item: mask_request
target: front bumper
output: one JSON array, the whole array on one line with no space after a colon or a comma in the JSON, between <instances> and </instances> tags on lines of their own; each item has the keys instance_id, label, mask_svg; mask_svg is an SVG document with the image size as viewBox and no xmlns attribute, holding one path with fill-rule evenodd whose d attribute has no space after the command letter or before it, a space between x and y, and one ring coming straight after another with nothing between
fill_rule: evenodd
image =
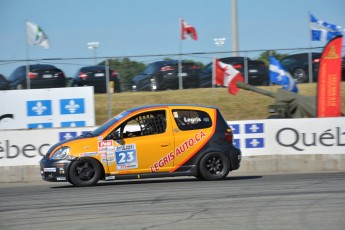
<instances>
[{"instance_id":1,"label":"front bumper","mask_svg":"<svg viewBox=\"0 0 345 230\"><path fill-rule=\"evenodd\" d=\"M40 162L40 171L42 179L46 181L55 182L61 182L68 181L68 168L71 161L65 160L51 160L44 157Z\"/></svg>"}]
</instances>

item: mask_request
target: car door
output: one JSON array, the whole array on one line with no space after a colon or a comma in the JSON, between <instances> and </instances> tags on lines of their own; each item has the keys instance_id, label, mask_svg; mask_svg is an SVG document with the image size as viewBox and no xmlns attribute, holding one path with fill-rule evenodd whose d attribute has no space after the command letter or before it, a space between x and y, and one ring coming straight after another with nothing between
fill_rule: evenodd
<instances>
[{"instance_id":1,"label":"car door","mask_svg":"<svg viewBox=\"0 0 345 230\"><path fill-rule=\"evenodd\" d=\"M192 107L188 108L184 107L183 108L176 107L171 110L172 118L172 126L174 131L175 143L175 150L174 167L172 171L186 171L190 170L192 166L188 161L194 156L199 153L199 151L208 141L212 136L215 130L216 116L215 110L210 108L199 109Z\"/></svg>"},{"instance_id":2,"label":"car door","mask_svg":"<svg viewBox=\"0 0 345 230\"><path fill-rule=\"evenodd\" d=\"M137 174L144 173L167 172L171 170L173 166L174 152L174 139L170 119L167 119L167 111L164 109L159 109L138 113L130 117L121 123L110 135L115 137L114 146L115 158L113 164L108 165L111 174Z\"/></svg>"}]
</instances>

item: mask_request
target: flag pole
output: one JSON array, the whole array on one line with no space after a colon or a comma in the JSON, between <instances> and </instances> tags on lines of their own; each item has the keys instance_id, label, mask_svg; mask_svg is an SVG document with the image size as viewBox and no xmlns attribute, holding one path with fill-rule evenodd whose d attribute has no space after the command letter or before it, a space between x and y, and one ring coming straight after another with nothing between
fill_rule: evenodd
<instances>
[{"instance_id":1,"label":"flag pole","mask_svg":"<svg viewBox=\"0 0 345 230\"><path fill-rule=\"evenodd\" d=\"M313 75L312 62L312 38L310 24L310 12L308 12L308 19L307 21L308 25L307 23L308 27L307 25L309 36L309 44L308 61L308 69L309 75L308 73L309 79L309 83L312 83L313 79Z\"/></svg>"},{"instance_id":2,"label":"flag pole","mask_svg":"<svg viewBox=\"0 0 345 230\"><path fill-rule=\"evenodd\" d=\"M25 70L26 74L26 86L27 84L26 88L29 89L30 89L30 84L29 71L30 73L29 66L29 55L30 57L29 48L28 33L27 22L28 22L26 19L25 23L26 39L25 38L26 50L26 72Z\"/></svg>"},{"instance_id":3,"label":"flag pole","mask_svg":"<svg viewBox=\"0 0 345 230\"><path fill-rule=\"evenodd\" d=\"M180 31L181 35L180 33L179 44L179 50L178 67L178 74L179 84L179 88L180 90L183 89L182 72L181 53L182 55L182 32L183 34L182 27L182 19L180 16L179 18Z\"/></svg>"},{"instance_id":4,"label":"flag pole","mask_svg":"<svg viewBox=\"0 0 345 230\"><path fill-rule=\"evenodd\" d=\"M106 81L106 91L108 98L108 120L110 120L112 112L112 98L109 86L110 85L109 82L110 78L109 74L110 70L109 65L109 61L107 58L105 61L105 65Z\"/></svg>"}]
</instances>

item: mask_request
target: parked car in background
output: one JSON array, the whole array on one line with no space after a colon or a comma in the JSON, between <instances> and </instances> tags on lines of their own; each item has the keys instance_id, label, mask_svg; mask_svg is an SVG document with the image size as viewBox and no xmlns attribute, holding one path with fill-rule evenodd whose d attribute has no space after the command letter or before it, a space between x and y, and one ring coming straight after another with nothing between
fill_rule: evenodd
<instances>
[{"instance_id":1,"label":"parked car in background","mask_svg":"<svg viewBox=\"0 0 345 230\"><path fill-rule=\"evenodd\" d=\"M136 76L132 80L132 91L155 91L169 89L179 89L178 64L178 60L165 60L163 61L158 61L151 64L146 67L143 72ZM199 80L200 66L193 62L181 61L182 67L181 73L182 77L183 88L199 88Z\"/></svg>"},{"instance_id":2,"label":"parked car in background","mask_svg":"<svg viewBox=\"0 0 345 230\"><path fill-rule=\"evenodd\" d=\"M94 86L94 92L97 93L106 93L106 70L105 66L100 66L96 65L98 66L89 66L80 68L75 75L72 82L72 86L76 87L81 86ZM115 70L109 68L109 82L113 82L113 86L114 92L121 92L121 87L120 78L118 74Z\"/></svg>"},{"instance_id":3,"label":"parked car in background","mask_svg":"<svg viewBox=\"0 0 345 230\"><path fill-rule=\"evenodd\" d=\"M264 62L257 60L253 60L249 58L245 61L245 57L228 57L224 58L217 59L226 64L230 64L236 69L245 77L245 63L246 61L248 68L248 83L252 85L269 85L269 80L268 69ZM213 64L212 62L207 65L204 68L201 72L200 77L200 87L212 87L212 80Z\"/></svg>"},{"instance_id":4,"label":"parked car in background","mask_svg":"<svg viewBox=\"0 0 345 230\"><path fill-rule=\"evenodd\" d=\"M64 72L58 68L53 65L41 64L35 64L33 65L29 65L28 75L31 89L46 88L51 88L66 87L66 78ZM9 89L24 89L28 88L26 75L27 69L26 71L27 66L23 65L15 69L8 79L9 83Z\"/></svg>"},{"instance_id":5,"label":"parked car in background","mask_svg":"<svg viewBox=\"0 0 345 230\"><path fill-rule=\"evenodd\" d=\"M0 90L7 90L8 88L8 81L5 77L4 75L0 74Z\"/></svg>"},{"instance_id":6,"label":"parked car in background","mask_svg":"<svg viewBox=\"0 0 345 230\"><path fill-rule=\"evenodd\" d=\"M296 83L304 83L309 82L309 54L307 53L298 53L300 54L295 54L287 56L281 59L280 61L285 70L289 72L294 79L295 79ZM310 54L312 54L312 65L313 75L312 80L313 82L317 82L318 76L319 64L321 59L322 53L319 53L315 52ZM345 81L345 57L342 57L342 81Z\"/></svg>"},{"instance_id":7,"label":"parked car in background","mask_svg":"<svg viewBox=\"0 0 345 230\"><path fill-rule=\"evenodd\" d=\"M309 82L309 68L308 61L309 63L308 53L298 53L300 54L295 54L287 56L281 59L280 62L284 69L289 72L294 79L295 79L296 83L304 83ZM319 65L319 62L321 58L322 53L318 53L314 52L313 54L312 52L312 62L313 78L313 82L317 81Z\"/></svg>"}]
</instances>

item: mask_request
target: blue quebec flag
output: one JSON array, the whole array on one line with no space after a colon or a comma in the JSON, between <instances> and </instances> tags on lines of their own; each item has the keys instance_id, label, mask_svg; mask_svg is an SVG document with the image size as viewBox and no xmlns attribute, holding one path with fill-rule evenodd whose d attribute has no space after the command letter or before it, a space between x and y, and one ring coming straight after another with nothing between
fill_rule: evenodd
<instances>
[{"instance_id":1,"label":"blue quebec flag","mask_svg":"<svg viewBox=\"0 0 345 230\"><path fill-rule=\"evenodd\" d=\"M85 105L84 98L72 98L70 99L61 99L60 102L60 112L62 115L81 114L85 113Z\"/></svg>"},{"instance_id":2,"label":"blue quebec flag","mask_svg":"<svg viewBox=\"0 0 345 230\"><path fill-rule=\"evenodd\" d=\"M341 26L339 26L322 21L318 20L311 14L310 15L310 19L311 37L312 41L328 41L334 37L342 34L344 30Z\"/></svg>"},{"instance_id":3,"label":"blue quebec flag","mask_svg":"<svg viewBox=\"0 0 345 230\"><path fill-rule=\"evenodd\" d=\"M270 77L270 81L273 83L281 85L283 89L297 93L298 91L297 85L292 77L288 72L284 70L280 62L272 56L270 56L269 59L270 63L269 65Z\"/></svg>"}]
</instances>

